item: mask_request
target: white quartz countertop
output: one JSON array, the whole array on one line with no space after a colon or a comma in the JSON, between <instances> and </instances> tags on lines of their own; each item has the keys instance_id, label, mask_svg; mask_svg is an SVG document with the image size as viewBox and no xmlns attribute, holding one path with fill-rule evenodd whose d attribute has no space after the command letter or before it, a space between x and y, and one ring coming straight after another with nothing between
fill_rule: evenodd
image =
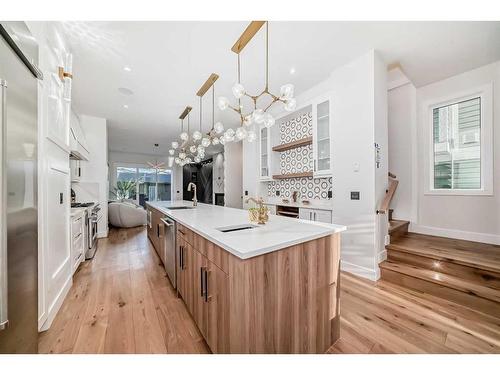
<instances>
[{"instance_id":1,"label":"white quartz countertop","mask_svg":"<svg viewBox=\"0 0 500 375\"><path fill-rule=\"evenodd\" d=\"M177 222L185 226L238 257L242 259L246 259L278 250L301 243L320 238L328 235L346 230L346 227L342 225L321 223L273 215L269 215L269 221L264 225L260 225L251 229L224 233L216 229L247 224L256 224L249 221L248 211L246 210L204 204L200 203L193 209L172 210L168 207L179 206L192 206L192 201L158 201L146 203L151 207L159 210Z\"/></svg>"}]
</instances>

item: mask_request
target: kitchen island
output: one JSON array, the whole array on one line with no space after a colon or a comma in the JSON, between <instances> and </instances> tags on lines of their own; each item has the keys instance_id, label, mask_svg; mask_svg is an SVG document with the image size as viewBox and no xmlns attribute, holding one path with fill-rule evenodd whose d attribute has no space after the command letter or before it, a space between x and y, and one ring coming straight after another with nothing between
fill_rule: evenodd
<instances>
[{"instance_id":1,"label":"kitchen island","mask_svg":"<svg viewBox=\"0 0 500 375\"><path fill-rule=\"evenodd\" d=\"M339 338L339 288L340 232L347 228L340 225L317 223L272 215L265 225L250 223L247 210L201 204L193 208L190 201L147 202L148 218L148 235L158 254L165 252L163 218L167 217L175 221L176 243L172 258L164 257L164 263L174 262L176 271L173 283L213 353L323 353Z\"/></svg>"}]
</instances>

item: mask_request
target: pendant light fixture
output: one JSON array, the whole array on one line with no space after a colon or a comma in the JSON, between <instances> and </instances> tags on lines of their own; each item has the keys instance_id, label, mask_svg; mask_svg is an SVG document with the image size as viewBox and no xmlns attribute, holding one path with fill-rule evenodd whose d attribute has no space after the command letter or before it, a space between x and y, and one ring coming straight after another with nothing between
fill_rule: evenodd
<instances>
[{"instance_id":1,"label":"pendant light fixture","mask_svg":"<svg viewBox=\"0 0 500 375\"><path fill-rule=\"evenodd\" d=\"M234 139L241 140L246 138L250 141L255 140L255 133L250 133L246 128L254 122L258 124L263 124L267 127L271 127L275 124L275 120L273 116L267 112L276 102L283 102L285 111L293 111L296 107L296 100L294 97L294 87L291 83L281 86L279 95L275 95L269 91L269 23L266 21L252 21L230 50L237 54L237 82L233 85L232 90L233 95L238 101L237 106L232 106L228 98L222 97L218 98L218 108L223 111L229 108L238 113L240 120L240 126L235 130L231 129L227 129L223 137L225 141L230 141ZM256 95L252 95L247 92L241 82L241 72L240 55L244 48L249 43L265 23L266 27L265 30L266 34L265 53L266 57L265 72L265 86L261 93ZM245 96L253 100L253 107L251 111L247 113L244 112L241 100ZM266 96L270 97L271 101L266 107L258 108L258 100Z\"/></svg>"}]
</instances>

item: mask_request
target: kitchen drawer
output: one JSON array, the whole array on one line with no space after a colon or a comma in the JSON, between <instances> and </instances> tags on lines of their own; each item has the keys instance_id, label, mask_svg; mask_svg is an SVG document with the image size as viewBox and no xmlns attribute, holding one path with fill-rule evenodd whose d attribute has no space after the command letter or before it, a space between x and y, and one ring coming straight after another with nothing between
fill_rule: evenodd
<instances>
[{"instance_id":1,"label":"kitchen drawer","mask_svg":"<svg viewBox=\"0 0 500 375\"><path fill-rule=\"evenodd\" d=\"M177 236L179 237L191 245L194 245L194 232L186 227L178 223L177 224Z\"/></svg>"},{"instance_id":2,"label":"kitchen drawer","mask_svg":"<svg viewBox=\"0 0 500 375\"><path fill-rule=\"evenodd\" d=\"M193 232L193 248L204 256L218 267L224 272L228 275L229 265L229 261L230 253L198 234Z\"/></svg>"},{"instance_id":3,"label":"kitchen drawer","mask_svg":"<svg viewBox=\"0 0 500 375\"><path fill-rule=\"evenodd\" d=\"M83 215L73 219L71 228L72 238L76 238L78 236L82 234L83 230Z\"/></svg>"}]
</instances>

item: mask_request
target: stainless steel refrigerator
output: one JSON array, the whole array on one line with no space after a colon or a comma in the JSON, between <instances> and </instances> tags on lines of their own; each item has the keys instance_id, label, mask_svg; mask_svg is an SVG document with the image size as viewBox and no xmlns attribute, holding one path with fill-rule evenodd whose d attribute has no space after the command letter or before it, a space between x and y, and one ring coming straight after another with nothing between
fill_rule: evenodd
<instances>
[{"instance_id":1,"label":"stainless steel refrigerator","mask_svg":"<svg viewBox=\"0 0 500 375\"><path fill-rule=\"evenodd\" d=\"M38 54L38 45L23 22L0 22L0 124L1 128L0 143L0 282L0 353L37 353L38 317L37 266L38 260L37 227L37 80L42 78L37 66Z\"/></svg>"}]
</instances>

